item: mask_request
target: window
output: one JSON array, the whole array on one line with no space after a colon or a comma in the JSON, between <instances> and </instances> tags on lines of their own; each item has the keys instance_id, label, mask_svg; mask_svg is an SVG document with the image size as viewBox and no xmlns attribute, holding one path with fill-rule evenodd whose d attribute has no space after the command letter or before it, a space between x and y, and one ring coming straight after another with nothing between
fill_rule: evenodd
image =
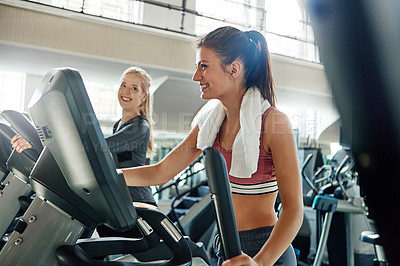
<instances>
[{"instance_id":1,"label":"window","mask_svg":"<svg viewBox=\"0 0 400 266\"><path fill-rule=\"evenodd\" d=\"M119 20L129 22L138 23L142 23L141 19L141 15L143 11L143 4L141 1L133 0L104 0L100 1L96 0L84 0L86 1L78 0L31 0L31 2L35 2L44 4L56 7L73 11L80 12L97 16Z\"/></svg>"},{"instance_id":2,"label":"window","mask_svg":"<svg viewBox=\"0 0 400 266\"><path fill-rule=\"evenodd\" d=\"M116 121L121 118L122 114L121 108L119 108L118 98L117 100L118 85L110 86L106 85L102 83L92 82L85 81L85 86L89 97L98 120L103 131L103 135L111 135L113 126Z\"/></svg>"},{"instance_id":3,"label":"window","mask_svg":"<svg viewBox=\"0 0 400 266\"><path fill-rule=\"evenodd\" d=\"M306 146L312 142L316 141L317 133L319 127L320 129L320 124L321 114L316 111L311 109L302 111L292 107L280 106L279 109L280 110L287 115L291 123L292 127L295 132L299 147Z\"/></svg>"},{"instance_id":4,"label":"window","mask_svg":"<svg viewBox=\"0 0 400 266\"><path fill-rule=\"evenodd\" d=\"M319 56L314 41L314 37L311 25L306 10L305 1L293 0L287 0L283 1L277 0L267 0L265 4L266 15L265 20L265 28L268 33L267 38L271 52L290 56L305 59L311 61L318 61Z\"/></svg>"},{"instance_id":5,"label":"window","mask_svg":"<svg viewBox=\"0 0 400 266\"><path fill-rule=\"evenodd\" d=\"M196 9L202 16L196 16L196 35L203 34L211 30L221 26L230 25L237 27L243 30L255 29L261 31L265 36L267 40L270 52L307 60L312 61L319 61L318 51L314 42L313 32L306 11L303 1L293 0L282 1L278 0L257 1L251 0L234 1L222 0L204 0L200 1L196 1ZM257 6L257 2L266 2L261 6ZM219 18L222 20L216 20L212 18Z\"/></svg>"},{"instance_id":6,"label":"window","mask_svg":"<svg viewBox=\"0 0 400 266\"><path fill-rule=\"evenodd\" d=\"M239 1L215 0L204 0L200 1L196 1L196 10L201 15L196 17L196 29L195 34L200 35L208 32L220 26L231 25L244 30L251 28L256 29L261 27L263 23L264 11L262 8L257 8L256 1L245 0Z\"/></svg>"},{"instance_id":7,"label":"window","mask_svg":"<svg viewBox=\"0 0 400 266\"><path fill-rule=\"evenodd\" d=\"M26 75L25 73L0 71L0 110L13 110L17 111L22 112L24 108L24 95Z\"/></svg>"},{"instance_id":8,"label":"window","mask_svg":"<svg viewBox=\"0 0 400 266\"><path fill-rule=\"evenodd\" d=\"M314 41L312 29L305 6L305 0L264 0L208 0L184 1L185 7L181 1L170 1L162 0L154 1L124 0L79 0L30 0L30 2L41 3L69 10L125 22L133 23L163 30L198 36L221 26L231 25L243 30L255 29L260 31L266 36L270 52L311 61L319 61L318 49Z\"/></svg>"},{"instance_id":9,"label":"window","mask_svg":"<svg viewBox=\"0 0 400 266\"><path fill-rule=\"evenodd\" d=\"M84 13L100 16L113 19L134 23L142 23L142 17L141 15L143 11L143 3L138 1L130 0L120 0L106 1L90 0L86 0L82 5L82 9Z\"/></svg>"}]
</instances>

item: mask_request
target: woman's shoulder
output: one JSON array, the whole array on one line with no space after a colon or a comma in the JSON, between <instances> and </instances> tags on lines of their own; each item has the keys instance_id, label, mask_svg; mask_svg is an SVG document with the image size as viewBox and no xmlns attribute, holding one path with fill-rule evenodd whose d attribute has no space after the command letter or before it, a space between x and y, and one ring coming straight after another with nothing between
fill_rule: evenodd
<instances>
[{"instance_id":1,"label":"woman's shoulder","mask_svg":"<svg viewBox=\"0 0 400 266\"><path fill-rule=\"evenodd\" d=\"M282 121L288 120L288 116L284 113L274 106L270 106L263 114L264 121L265 120L270 120L268 121L275 120Z\"/></svg>"},{"instance_id":2,"label":"woman's shoulder","mask_svg":"<svg viewBox=\"0 0 400 266\"><path fill-rule=\"evenodd\" d=\"M123 123L115 134L142 134L150 131L150 126L145 115L139 115Z\"/></svg>"},{"instance_id":3,"label":"woman's shoulder","mask_svg":"<svg viewBox=\"0 0 400 266\"><path fill-rule=\"evenodd\" d=\"M139 118L138 125L140 125L147 128L150 128L150 125L148 119L146 115L140 115Z\"/></svg>"},{"instance_id":4,"label":"woman's shoulder","mask_svg":"<svg viewBox=\"0 0 400 266\"><path fill-rule=\"evenodd\" d=\"M264 126L267 130L267 131L271 132L270 130L274 129L277 130L285 130L285 131L290 128L291 130L291 123L289 118L286 114L275 107L270 107L270 109L267 115L264 120Z\"/></svg>"}]
</instances>

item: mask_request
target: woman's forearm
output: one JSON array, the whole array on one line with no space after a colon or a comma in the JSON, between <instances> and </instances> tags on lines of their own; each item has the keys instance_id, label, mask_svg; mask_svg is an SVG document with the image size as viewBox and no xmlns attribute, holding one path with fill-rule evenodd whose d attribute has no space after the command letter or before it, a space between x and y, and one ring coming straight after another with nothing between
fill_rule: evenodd
<instances>
[{"instance_id":1,"label":"woman's forearm","mask_svg":"<svg viewBox=\"0 0 400 266\"><path fill-rule=\"evenodd\" d=\"M188 137L169 153L158 163L154 165L123 169L122 169L126 182L128 186L151 186L164 184L178 174L197 158L201 154L201 150L196 149L198 126L191 131Z\"/></svg>"},{"instance_id":2,"label":"woman's forearm","mask_svg":"<svg viewBox=\"0 0 400 266\"><path fill-rule=\"evenodd\" d=\"M157 173L159 173L157 164L155 165L145 166L121 169L123 173L126 182L128 186L152 186L161 185L167 182L169 179L166 178L166 176L162 176Z\"/></svg>"}]
</instances>

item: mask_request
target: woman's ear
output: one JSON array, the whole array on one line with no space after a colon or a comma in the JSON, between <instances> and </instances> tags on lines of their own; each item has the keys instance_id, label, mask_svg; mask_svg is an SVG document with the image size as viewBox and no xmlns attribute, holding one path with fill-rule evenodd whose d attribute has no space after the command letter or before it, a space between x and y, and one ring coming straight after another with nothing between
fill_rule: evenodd
<instances>
[{"instance_id":1,"label":"woman's ear","mask_svg":"<svg viewBox=\"0 0 400 266\"><path fill-rule=\"evenodd\" d=\"M148 95L148 93L146 92L144 92L142 98L142 100L141 100L143 104L146 99Z\"/></svg>"},{"instance_id":2,"label":"woman's ear","mask_svg":"<svg viewBox=\"0 0 400 266\"><path fill-rule=\"evenodd\" d=\"M230 65L228 70L230 75L231 75L232 78L235 79L240 75L242 70L242 66L241 62L237 61L233 61Z\"/></svg>"}]
</instances>

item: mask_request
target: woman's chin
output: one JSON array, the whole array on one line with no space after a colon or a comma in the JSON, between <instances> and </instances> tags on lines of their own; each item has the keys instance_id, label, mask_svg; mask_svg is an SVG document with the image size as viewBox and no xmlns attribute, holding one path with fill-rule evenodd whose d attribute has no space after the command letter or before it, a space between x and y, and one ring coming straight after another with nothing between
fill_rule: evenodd
<instances>
[{"instance_id":1,"label":"woman's chin","mask_svg":"<svg viewBox=\"0 0 400 266\"><path fill-rule=\"evenodd\" d=\"M200 97L202 98L200 99L207 100L213 99L213 98L208 96L207 94L203 93L201 93Z\"/></svg>"}]
</instances>

